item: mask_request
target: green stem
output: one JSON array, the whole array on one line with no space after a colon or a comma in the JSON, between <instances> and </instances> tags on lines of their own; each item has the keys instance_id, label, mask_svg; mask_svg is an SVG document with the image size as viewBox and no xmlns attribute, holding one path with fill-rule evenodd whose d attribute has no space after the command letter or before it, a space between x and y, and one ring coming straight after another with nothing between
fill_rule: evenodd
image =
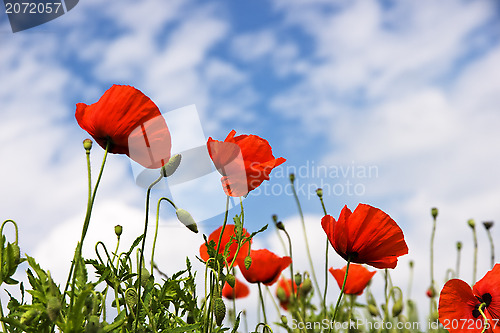
<instances>
[{"instance_id":1,"label":"green stem","mask_svg":"<svg viewBox=\"0 0 500 333\"><path fill-rule=\"evenodd\" d=\"M436 225L436 217L433 217L433 226L431 235L430 250L430 271L431 287L433 288L435 284L434 277L434 255L433 257L434 251L434 244Z\"/></svg>"},{"instance_id":2,"label":"green stem","mask_svg":"<svg viewBox=\"0 0 500 333\"><path fill-rule=\"evenodd\" d=\"M489 229L486 229L488 237L490 243L491 257L491 267L492 269L495 263L494 245L493 239L491 233Z\"/></svg>"},{"instance_id":3,"label":"green stem","mask_svg":"<svg viewBox=\"0 0 500 333\"><path fill-rule=\"evenodd\" d=\"M458 248L457 246L457 254L456 269L455 274L456 272L456 278L459 278L460 263L461 259L461 248Z\"/></svg>"},{"instance_id":4,"label":"green stem","mask_svg":"<svg viewBox=\"0 0 500 333\"><path fill-rule=\"evenodd\" d=\"M325 281L323 298L322 307L323 305L324 319L327 316L326 303L328 284L328 280L329 276L328 274L329 258L329 240L327 236L326 238L325 251ZM327 212L322 195L318 195L321 203L324 215L327 215Z\"/></svg>"},{"instance_id":5,"label":"green stem","mask_svg":"<svg viewBox=\"0 0 500 333\"><path fill-rule=\"evenodd\" d=\"M476 229L474 228L472 228L473 232L474 250L474 254L473 271L473 275L472 284L475 284L476 280L477 266L477 259L478 245Z\"/></svg>"},{"instance_id":6,"label":"green stem","mask_svg":"<svg viewBox=\"0 0 500 333\"><path fill-rule=\"evenodd\" d=\"M349 268L350 264L350 257L347 261L346 270L340 294L336 304L333 316L333 321L335 322L337 312L339 308L344 292L347 279L348 275Z\"/></svg>"},{"instance_id":7,"label":"green stem","mask_svg":"<svg viewBox=\"0 0 500 333\"><path fill-rule=\"evenodd\" d=\"M301 220L303 233L305 241L307 257L311 268L311 273L313 278L314 284L321 302L323 301L321 298L321 293L318 282L316 276L313 263L308 240L304 217L303 213L297 193L294 184L294 180L290 179L293 195L298 208L299 213Z\"/></svg>"},{"instance_id":8,"label":"green stem","mask_svg":"<svg viewBox=\"0 0 500 333\"><path fill-rule=\"evenodd\" d=\"M77 245L74 258L71 266L66 285L64 292L62 297L64 298L67 291L69 281L71 280L71 289L69 311L70 313L72 308L74 299L74 291L76 280L76 275L72 273L74 273L78 268L80 261L83 244L89 225L93 206L98 187L102 176L108 153L110 146L110 142L108 139L106 146L105 151L98 176L93 190L92 192L91 175L90 154L90 150L86 150L87 169L88 179L88 198L86 214L84 222L80 241Z\"/></svg>"},{"instance_id":9,"label":"green stem","mask_svg":"<svg viewBox=\"0 0 500 333\"><path fill-rule=\"evenodd\" d=\"M139 319L139 313L142 302L141 301L141 284L142 272L144 257L144 253L148 224L149 210L150 194L153 187L163 179L163 174L161 174L158 179L152 182L149 186L147 190L146 196L145 219L144 229L142 242L140 255L139 264L137 268L138 274L138 283L137 288L138 302L136 312L135 331L137 332L138 323Z\"/></svg>"},{"instance_id":10,"label":"green stem","mask_svg":"<svg viewBox=\"0 0 500 333\"><path fill-rule=\"evenodd\" d=\"M258 282L258 286L260 299L261 303L262 309L264 320L264 324L267 325L267 319L266 314L264 301L262 291L261 284L262 283ZM292 282L293 284L293 281Z\"/></svg>"},{"instance_id":11,"label":"green stem","mask_svg":"<svg viewBox=\"0 0 500 333\"><path fill-rule=\"evenodd\" d=\"M159 217L160 205L163 200L165 200L169 202L174 208L174 209L178 209L177 208L173 201L168 198L164 197L160 198L157 204L156 216L155 231L153 243L152 247L151 260L151 274L152 274L154 267L154 257L157 239L159 226Z\"/></svg>"}]
</instances>

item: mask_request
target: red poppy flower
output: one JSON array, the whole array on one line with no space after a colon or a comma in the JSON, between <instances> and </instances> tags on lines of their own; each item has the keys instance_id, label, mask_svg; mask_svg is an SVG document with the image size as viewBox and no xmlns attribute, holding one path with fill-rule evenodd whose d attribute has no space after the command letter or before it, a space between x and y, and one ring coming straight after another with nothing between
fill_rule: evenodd
<instances>
[{"instance_id":1,"label":"red poppy flower","mask_svg":"<svg viewBox=\"0 0 500 333\"><path fill-rule=\"evenodd\" d=\"M163 117L154 102L134 87L114 85L108 89L96 103L89 105L82 103L77 103L75 116L79 125L91 135L101 147L105 149L109 141L109 153L125 154L138 163L147 168L158 168L167 163L170 157L171 143L170 133Z\"/></svg>"},{"instance_id":2,"label":"red poppy flower","mask_svg":"<svg viewBox=\"0 0 500 333\"><path fill-rule=\"evenodd\" d=\"M237 260L241 271L246 280L250 283L256 283L260 282L269 286L275 283L278 279L281 272L291 264L291 258L287 256L284 257L280 257L266 249L261 249L259 250L251 250L250 255L252 262L250 268L247 270L244 264L244 257L239 257Z\"/></svg>"},{"instance_id":3,"label":"red poppy flower","mask_svg":"<svg viewBox=\"0 0 500 333\"><path fill-rule=\"evenodd\" d=\"M226 259L228 264L232 262L236 253L238 247L237 243L235 239L236 235L235 225L231 224L227 224L225 228L221 239L221 243L219 249L219 253L223 254L225 249L226 245L230 242L228 258ZM213 240L216 243L215 248L217 248L217 244L222 230L222 226L221 226L210 234L208 238L208 243ZM244 258L248 253L249 247L249 243L245 242L240 249L238 253L238 258ZM204 242L200 247L200 255L202 259L206 261L209 259L209 255L207 251L207 247ZM250 235L243 227L243 235L249 237ZM235 266L237 265L238 261L235 261Z\"/></svg>"},{"instance_id":4,"label":"red poppy flower","mask_svg":"<svg viewBox=\"0 0 500 333\"><path fill-rule=\"evenodd\" d=\"M230 196L237 197L246 195L247 193L261 185L264 180L269 180L269 176L273 168L277 167L286 161L283 157L275 158L272 153L272 148L266 140L255 135L243 135L235 136L236 132L232 130L223 142L209 138L207 144L208 151L215 166L222 176L221 180L225 193Z\"/></svg>"},{"instance_id":5,"label":"red poppy flower","mask_svg":"<svg viewBox=\"0 0 500 333\"><path fill-rule=\"evenodd\" d=\"M344 294L357 295L361 295L376 271L371 272L367 269L361 265L355 264L350 264L349 267L348 275L344 289ZM334 277L340 289L342 289L344 279L347 266L345 266L341 269L330 268L329 271Z\"/></svg>"},{"instance_id":6,"label":"red poppy flower","mask_svg":"<svg viewBox=\"0 0 500 333\"><path fill-rule=\"evenodd\" d=\"M500 264L496 264L493 269L489 272L471 288L467 283L459 279L454 279L447 281L441 292L439 302L439 320L444 327L451 333L459 333L463 332L474 333L479 333L483 330L484 320L478 309L481 304L485 303L483 311L489 322L490 328L485 332L500 332Z\"/></svg>"},{"instance_id":7,"label":"red poppy flower","mask_svg":"<svg viewBox=\"0 0 500 333\"><path fill-rule=\"evenodd\" d=\"M233 288L226 282L222 290L222 296L228 299L234 299L243 298L248 296L250 291L248 287L245 283L240 280L236 278L234 288Z\"/></svg>"},{"instance_id":8,"label":"red poppy flower","mask_svg":"<svg viewBox=\"0 0 500 333\"><path fill-rule=\"evenodd\" d=\"M288 310L288 307L290 303L292 294L292 281L293 280L282 277L283 278L279 279L276 291L276 295L280 303L280 305L284 310ZM296 296L297 294L298 288L294 281L295 286L294 290Z\"/></svg>"},{"instance_id":9,"label":"red poppy flower","mask_svg":"<svg viewBox=\"0 0 500 333\"><path fill-rule=\"evenodd\" d=\"M323 229L327 235L330 242L338 254L346 260L356 263L367 264L377 268L395 268L397 264L397 257L408 253L408 248L404 239L403 232L391 217L379 209L365 204L359 204L353 213L345 205L342 210L337 222L331 215L324 216L321 221Z\"/></svg>"}]
</instances>

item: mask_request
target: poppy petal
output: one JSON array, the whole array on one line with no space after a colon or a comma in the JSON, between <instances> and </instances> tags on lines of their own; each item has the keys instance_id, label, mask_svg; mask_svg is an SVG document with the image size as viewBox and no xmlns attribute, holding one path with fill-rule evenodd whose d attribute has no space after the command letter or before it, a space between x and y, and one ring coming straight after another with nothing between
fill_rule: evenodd
<instances>
[{"instance_id":1,"label":"poppy petal","mask_svg":"<svg viewBox=\"0 0 500 333\"><path fill-rule=\"evenodd\" d=\"M475 318L472 313L476 306L479 302L472 292L472 290L466 282L458 279L452 279L445 283L440 295L438 311L439 311L439 320L444 327L451 333L480 333L482 330L483 321L481 317ZM469 327L469 323L473 324Z\"/></svg>"}]
</instances>

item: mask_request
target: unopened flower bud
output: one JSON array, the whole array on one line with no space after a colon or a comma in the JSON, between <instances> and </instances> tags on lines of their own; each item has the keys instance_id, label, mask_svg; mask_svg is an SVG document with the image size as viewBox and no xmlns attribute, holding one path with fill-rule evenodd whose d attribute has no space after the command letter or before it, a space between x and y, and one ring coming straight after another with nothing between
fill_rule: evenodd
<instances>
[{"instance_id":1,"label":"unopened flower bud","mask_svg":"<svg viewBox=\"0 0 500 333\"><path fill-rule=\"evenodd\" d=\"M120 237L123 231L123 227L120 225L116 225L114 228L115 233L117 237Z\"/></svg>"},{"instance_id":2,"label":"unopened flower bud","mask_svg":"<svg viewBox=\"0 0 500 333\"><path fill-rule=\"evenodd\" d=\"M426 294L429 298L434 298L436 296L436 292L434 287L432 286L427 289Z\"/></svg>"},{"instance_id":3,"label":"unopened flower bud","mask_svg":"<svg viewBox=\"0 0 500 333\"><path fill-rule=\"evenodd\" d=\"M395 302L395 303L392 309L392 313L393 317L397 317L402 312L403 308L403 304L402 297Z\"/></svg>"},{"instance_id":4,"label":"unopened flower bud","mask_svg":"<svg viewBox=\"0 0 500 333\"><path fill-rule=\"evenodd\" d=\"M234 288L236 280L235 279L234 275L230 274L227 274L225 279L228 284L231 288Z\"/></svg>"},{"instance_id":5,"label":"unopened flower bud","mask_svg":"<svg viewBox=\"0 0 500 333\"><path fill-rule=\"evenodd\" d=\"M305 278L300 287L300 291L302 295L307 295L312 289L312 283L310 278L308 277L306 278Z\"/></svg>"},{"instance_id":6,"label":"unopened flower bud","mask_svg":"<svg viewBox=\"0 0 500 333\"><path fill-rule=\"evenodd\" d=\"M281 318L281 322L285 325L289 324L288 323L288 320L286 316L284 315L282 315Z\"/></svg>"},{"instance_id":7,"label":"unopened flower bud","mask_svg":"<svg viewBox=\"0 0 500 333\"><path fill-rule=\"evenodd\" d=\"M146 286L151 275L147 269L146 268L142 268L141 271L141 286L144 287Z\"/></svg>"},{"instance_id":8,"label":"unopened flower bud","mask_svg":"<svg viewBox=\"0 0 500 333\"><path fill-rule=\"evenodd\" d=\"M467 222L469 226L473 229L475 228L475 223L474 219L469 219Z\"/></svg>"},{"instance_id":9,"label":"unopened flower bud","mask_svg":"<svg viewBox=\"0 0 500 333\"><path fill-rule=\"evenodd\" d=\"M198 230L197 225L190 213L185 210L181 208L176 209L176 214L179 221L184 224L187 228L195 233L198 233Z\"/></svg>"},{"instance_id":10,"label":"unopened flower bud","mask_svg":"<svg viewBox=\"0 0 500 333\"><path fill-rule=\"evenodd\" d=\"M279 301L285 303L283 302L288 302L288 297L284 289L281 286L277 288L277 290L276 295Z\"/></svg>"},{"instance_id":11,"label":"unopened flower bud","mask_svg":"<svg viewBox=\"0 0 500 333\"><path fill-rule=\"evenodd\" d=\"M438 209L436 207L432 207L434 208L431 208L431 214L434 219L436 219L438 215Z\"/></svg>"},{"instance_id":12,"label":"unopened flower bud","mask_svg":"<svg viewBox=\"0 0 500 333\"><path fill-rule=\"evenodd\" d=\"M410 260L409 265L410 268L413 268L414 266L414 261L412 260Z\"/></svg>"},{"instance_id":13,"label":"unopened flower bud","mask_svg":"<svg viewBox=\"0 0 500 333\"><path fill-rule=\"evenodd\" d=\"M457 249L459 252L462 248L462 242L458 241L456 244Z\"/></svg>"},{"instance_id":14,"label":"unopened flower bud","mask_svg":"<svg viewBox=\"0 0 500 333\"><path fill-rule=\"evenodd\" d=\"M298 286L302 283L302 277L300 273L296 273L294 277L295 284Z\"/></svg>"},{"instance_id":15,"label":"unopened flower bud","mask_svg":"<svg viewBox=\"0 0 500 333\"><path fill-rule=\"evenodd\" d=\"M181 154L177 154L172 156L169 160L162 168L162 172L164 177L168 177L170 176L176 171L180 164L181 160Z\"/></svg>"},{"instance_id":16,"label":"unopened flower bud","mask_svg":"<svg viewBox=\"0 0 500 333\"><path fill-rule=\"evenodd\" d=\"M272 217L273 222L276 223L278 222L278 216L275 214L273 214Z\"/></svg>"},{"instance_id":17,"label":"unopened flower bud","mask_svg":"<svg viewBox=\"0 0 500 333\"><path fill-rule=\"evenodd\" d=\"M282 221L280 221L276 223L276 227L280 230L285 230L285 229L284 225Z\"/></svg>"},{"instance_id":18,"label":"unopened flower bud","mask_svg":"<svg viewBox=\"0 0 500 333\"><path fill-rule=\"evenodd\" d=\"M323 192L322 188L318 188L316 191L317 196L321 198L323 196Z\"/></svg>"},{"instance_id":19,"label":"unopened flower bud","mask_svg":"<svg viewBox=\"0 0 500 333\"><path fill-rule=\"evenodd\" d=\"M245 257L244 261L244 265L247 270L249 269L252 263L252 258L250 256L246 256L248 257Z\"/></svg>"},{"instance_id":20,"label":"unopened flower bud","mask_svg":"<svg viewBox=\"0 0 500 333\"><path fill-rule=\"evenodd\" d=\"M90 152L93 143L91 139L85 139L83 142L83 146L86 151L89 152Z\"/></svg>"},{"instance_id":21,"label":"unopened flower bud","mask_svg":"<svg viewBox=\"0 0 500 333\"><path fill-rule=\"evenodd\" d=\"M369 304L368 307L368 309L371 315L374 317L378 316L380 314L378 309L376 305L372 304Z\"/></svg>"},{"instance_id":22,"label":"unopened flower bud","mask_svg":"<svg viewBox=\"0 0 500 333\"><path fill-rule=\"evenodd\" d=\"M487 230L488 230L493 226L494 222L492 221L484 221L483 224L486 229Z\"/></svg>"},{"instance_id":23,"label":"unopened flower bud","mask_svg":"<svg viewBox=\"0 0 500 333\"><path fill-rule=\"evenodd\" d=\"M290 182L292 182L293 183L295 179L295 174L294 173L290 173L289 176Z\"/></svg>"},{"instance_id":24,"label":"unopened flower bud","mask_svg":"<svg viewBox=\"0 0 500 333\"><path fill-rule=\"evenodd\" d=\"M216 322L218 326L221 326L225 316L226 312L226 308L224 303L222 299L220 298L215 298L214 303L214 311Z\"/></svg>"}]
</instances>

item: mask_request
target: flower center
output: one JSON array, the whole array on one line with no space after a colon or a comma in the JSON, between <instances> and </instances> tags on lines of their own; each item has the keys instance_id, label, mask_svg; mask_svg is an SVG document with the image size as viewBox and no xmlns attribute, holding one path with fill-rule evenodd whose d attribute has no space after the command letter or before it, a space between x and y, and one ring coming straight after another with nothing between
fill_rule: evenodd
<instances>
[{"instance_id":1,"label":"flower center","mask_svg":"<svg viewBox=\"0 0 500 333\"><path fill-rule=\"evenodd\" d=\"M492 298L491 294L487 293L485 294L484 294L480 297L476 296L476 297L479 302L479 304L476 304L474 309L472 312L472 316L473 314L474 318L477 318L482 315L481 314L479 310L480 305L483 303L485 303L485 308L489 306L492 300Z\"/></svg>"}]
</instances>

